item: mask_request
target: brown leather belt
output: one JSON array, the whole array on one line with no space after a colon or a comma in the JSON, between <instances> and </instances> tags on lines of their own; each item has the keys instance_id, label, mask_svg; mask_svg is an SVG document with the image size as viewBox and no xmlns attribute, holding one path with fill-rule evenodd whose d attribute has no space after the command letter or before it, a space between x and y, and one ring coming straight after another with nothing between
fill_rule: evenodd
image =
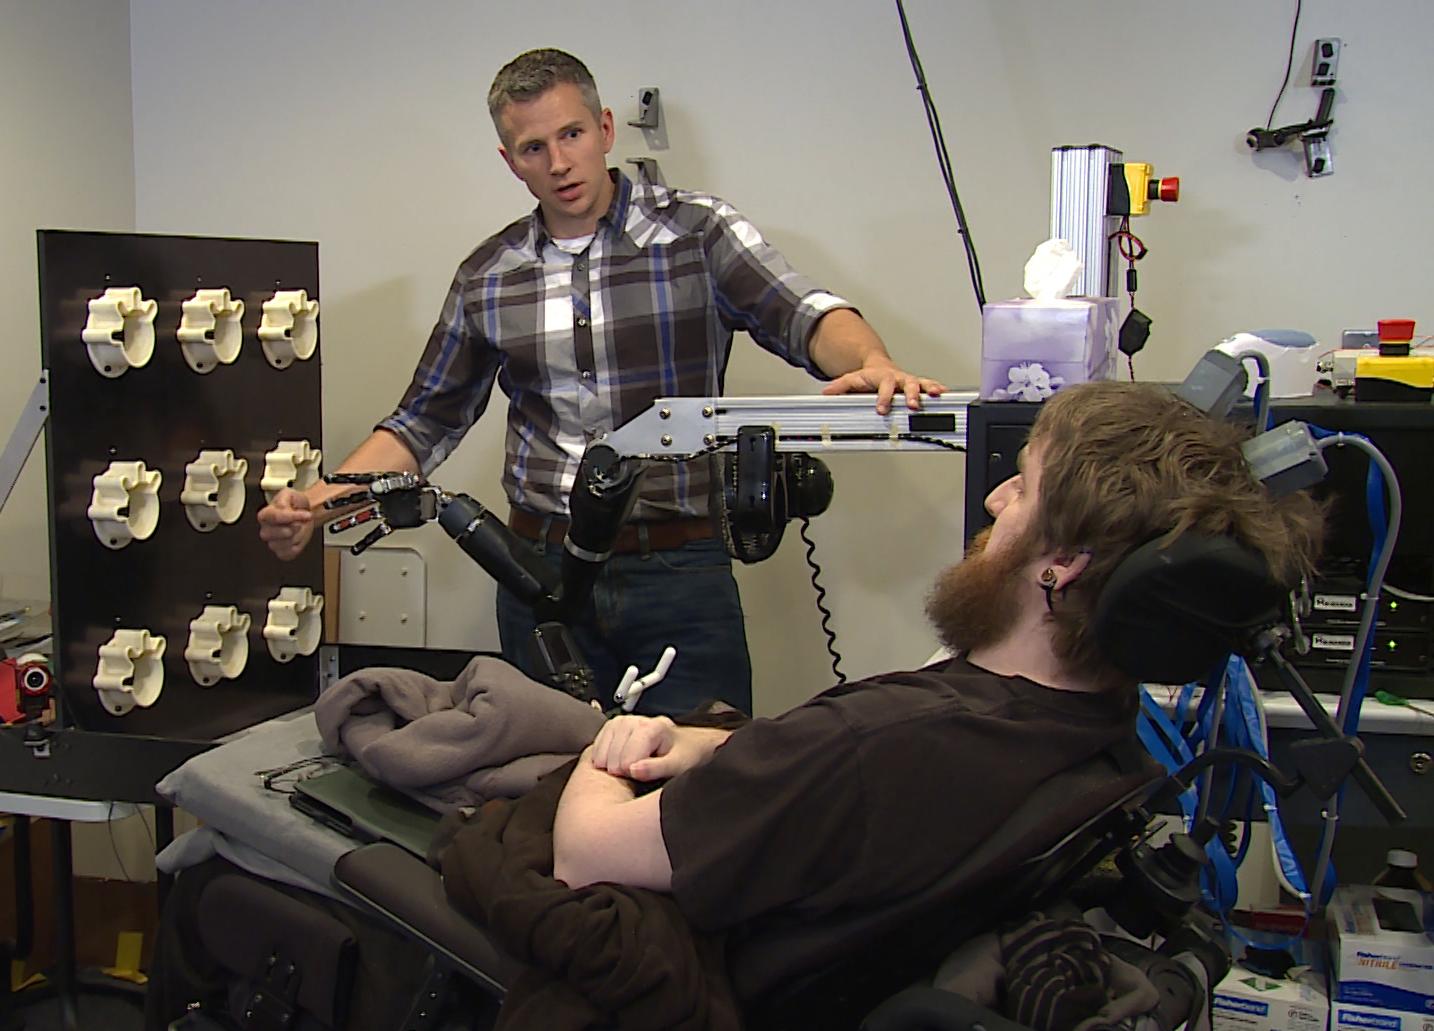
<instances>
[{"instance_id":1,"label":"brown leather belt","mask_svg":"<svg viewBox=\"0 0 1434 1031\"><path fill-rule=\"evenodd\" d=\"M627 524L621 529L613 547L613 553L636 553L643 549L644 530L648 550L663 550L676 548L690 542L711 539L716 536L712 521L704 516ZM510 508L508 526L516 535L535 542L541 540L544 524L548 517L525 510ZM564 517L552 517L547 530L547 543L560 544L566 535L569 520Z\"/></svg>"}]
</instances>

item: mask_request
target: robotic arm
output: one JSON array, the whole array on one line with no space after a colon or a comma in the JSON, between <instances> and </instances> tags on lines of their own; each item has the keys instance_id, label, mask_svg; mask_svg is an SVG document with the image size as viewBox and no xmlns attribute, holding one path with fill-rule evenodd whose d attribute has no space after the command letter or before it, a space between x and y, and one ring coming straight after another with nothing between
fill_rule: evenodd
<instances>
[{"instance_id":1,"label":"robotic arm","mask_svg":"<svg viewBox=\"0 0 1434 1031\"><path fill-rule=\"evenodd\" d=\"M582 459L570 497L570 519L558 575L534 555L528 542L514 534L499 517L468 495L450 493L411 473L334 473L325 482L355 486L354 491L325 503L330 510L362 503L363 508L330 524L331 534L372 522L374 528L350 549L356 555L395 531L436 521L485 572L533 609L539 623L534 640L546 681L586 702L598 696L592 674L565 625L588 604L594 583L632 509L644 471L654 462L679 462L723 451L721 527L730 553L745 562L761 561L774 553L787 520L821 514L831 502L833 481L823 462L802 452L820 450L964 450L966 409L975 392L954 392L927 401L922 413L899 409L880 417L867 397L663 398L645 413L590 445Z\"/></svg>"},{"instance_id":2,"label":"robotic arm","mask_svg":"<svg viewBox=\"0 0 1434 1031\"><path fill-rule=\"evenodd\" d=\"M564 550L561 574L556 575L534 553L528 542L514 534L495 514L469 495L448 493L411 473L338 473L325 476L326 482L353 485L360 489L325 503L329 509L362 503L368 506L329 525L332 534L374 521L375 527L349 550L356 555L394 531L436 521L483 570L533 609L538 621L534 642L545 678L553 686L589 703L598 697L597 685L566 624L589 600L598 571L611 554L613 543L632 507L643 468L639 461L620 458L612 449L598 445L586 453L571 498L572 516Z\"/></svg>"}]
</instances>

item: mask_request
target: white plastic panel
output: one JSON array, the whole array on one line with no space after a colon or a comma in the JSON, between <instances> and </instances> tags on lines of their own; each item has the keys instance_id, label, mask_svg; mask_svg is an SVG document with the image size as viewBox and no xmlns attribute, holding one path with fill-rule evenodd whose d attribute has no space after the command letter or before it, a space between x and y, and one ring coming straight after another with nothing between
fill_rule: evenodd
<instances>
[{"instance_id":1,"label":"white plastic panel","mask_svg":"<svg viewBox=\"0 0 1434 1031\"><path fill-rule=\"evenodd\" d=\"M339 629L340 643L406 647L426 647L426 566L422 555L412 548L374 546L356 557L345 550L341 553ZM468 561L454 548L455 560Z\"/></svg>"}]
</instances>

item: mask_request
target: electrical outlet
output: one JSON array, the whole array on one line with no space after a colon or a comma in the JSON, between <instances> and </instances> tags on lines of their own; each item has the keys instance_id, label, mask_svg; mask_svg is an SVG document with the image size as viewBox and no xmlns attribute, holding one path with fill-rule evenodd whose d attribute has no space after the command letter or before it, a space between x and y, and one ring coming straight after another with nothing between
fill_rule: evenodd
<instances>
[{"instance_id":1,"label":"electrical outlet","mask_svg":"<svg viewBox=\"0 0 1434 1031\"><path fill-rule=\"evenodd\" d=\"M1310 84L1317 87L1333 85L1336 80L1337 65L1342 44L1339 38L1319 38L1314 41Z\"/></svg>"}]
</instances>

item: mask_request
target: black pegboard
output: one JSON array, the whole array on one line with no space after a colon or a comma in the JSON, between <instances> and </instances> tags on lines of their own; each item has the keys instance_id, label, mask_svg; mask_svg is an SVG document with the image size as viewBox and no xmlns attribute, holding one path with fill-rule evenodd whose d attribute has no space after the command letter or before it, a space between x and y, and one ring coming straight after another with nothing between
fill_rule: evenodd
<instances>
[{"instance_id":1,"label":"black pegboard","mask_svg":"<svg viewBox=\"0 0 1434 1031\"><path fill-rule=\"evenodd\" d=\"M305 289L311 298L320 298L317 243L57 231L38 232L42 360L49 377L51 407L47 437L51 539L52 599L57 679L66 720L87 730L205 742L312 701L318 686L317 654L282 663L272 659L262 634L269 599L284 585L323 590L322 548L315 546L294 562L277 561L259 539L256 514L263 503L264 456L280 440L304 439L321 448L321 341L313 357L278 371L266 361L258 336L263 304L278 289ZM89 301L111 287L131 286L158 302L153 357L112 380L95 370L82 339ZM114 460L139 460L162 473L159 524L152 536L115 551L101 545L87 516L95 477ZM163 691L154 705L116 717L106 710L93 686L99 648L118 627L145 628L166 638ZM242 351L235 362L199 375L186 364L176 336L183 302L198 289L224 287L244 302ZM231 450L248 461L243 516L204 534L192 528L179 499L187 465L203 448ZM203 688L195 682L183 657L190 624L205 604L234 605L251 617L248 662L240 677Z\"/></svg>"}]
</instances>

